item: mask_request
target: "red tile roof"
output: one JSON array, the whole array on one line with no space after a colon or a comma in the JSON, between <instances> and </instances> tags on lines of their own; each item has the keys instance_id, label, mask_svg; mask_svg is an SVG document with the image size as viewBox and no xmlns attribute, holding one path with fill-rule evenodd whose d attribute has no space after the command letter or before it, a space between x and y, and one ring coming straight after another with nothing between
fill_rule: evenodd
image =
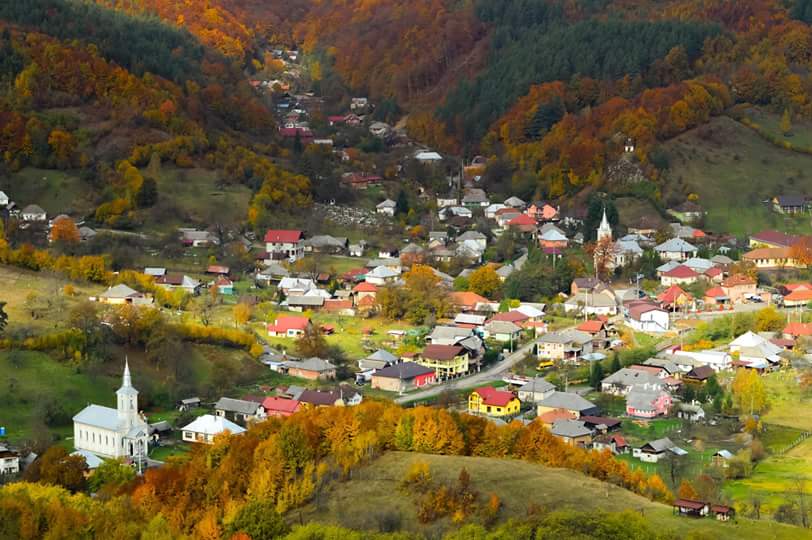
<instances>
[{"instance_id":1,"label":"red tile roof","mask_svg":"<svg viewBox=\"0 0 812 540\"><path fill-rule=\"evenodd\" d=\"M808 336L812 335L812 323L806 323L794 322L788 324L784 329L782 333L795 336Z\"/></svg>"},{"instance_id":2,"label":"red tile roof","mask_svg":"<svg viewBox=\"0 0 812 540\"><path fill-rule=\"evenodd\" d=\"M734 274L722 281L721 285L726 288L738 286L753 285L757 284L755 279L743 274Z\"/></svg>"},{"instance_id":3,"label":"red tile roof","mask_svg":"<svg viewBox=\"0 0 812 540\"><path fill-rule=\"evenodd\" d=\"M218 265L209 265L206 271L207 273L218 274L228 274L230 269L226 266Z\"/></svg>"},{"instance_id":4,"label":"red tile roof","mask_svg":"<svg viewBox=\"0 0 812 540\"><path fill-rule=\"evenodd\" d=\"M353 292L377 292L377 285L367 282L362 282L353 287Z\"/></svg>"},{"instance_id":5,"label":"red tile roof","mask_svg":"<svg viewBox=\"0 0 812 540\"><path fill-rule=\"evenodd\" d=\"M545 424L551 424L559 420L575 419L576 415L574 413L564 409L555 409L537 416L538 420Z\"/></svg>"},{"instance_id":6,"label":"red tile roof","mask_svg":"<svg viewBox=\"0 0 812 540\"><path fill-rule=\"evenodd\" d=\"M587 333L596 333L602 330L604 326L604 322L599 320L588 320L580 324L576 329Z\"/></svg>"},{"instance_id":7,"label":"red tile roof","mask_svg":"<svg viewBox=\"0 0 812 540\"><path fill-rule=\"evenodd\" d=\"M297 316L281 316L276 319L275 323L268 325L268 330L278 333L284 333L290 330L305 330L310 322L309 317Z\"/></svg>"},{"instance_id":8,"label":"red tile roof","mask_svg":"<svg viewBox=\"0 0 812 540\"><path fill-rule=\"evenodd\" d=\"M664 277L683 278L687 278L696 277L699 275L694 270L689 267L684 265L680 265L669 271L662 274Z\"/></svg>"},{"instance_id":9,"label":"red tile roof","mask_svg":"<svg viewBox=\"0 0 812 540\"><path fill-rule=\"evenodd\" d=\"M750 236L750 239L754 241L781 247L790 247L796 243L800 239L796 236L790 235L779 231L769 230L757 233Z\"/></svg>"},{"instance_id":10,"label":"red tile roof","mask_svg":"<svg viewBox=\"0 0 812 540\"><path fill-rule=\"evenodd\" d=\"M795 302L807 302L812 301L812 290L802 289L797 289L784 297L784 301Z\"/></svg>"},{"instance_id":11,"label":"red tile roof","mask_svg":"<svg viewBox=\"0 0 812 540\"><path fill-rule=\"evenodd\" d=\"M498 390L492 387L483 387L475 390L474 392L478 394L481 398L483 403L487 405L504 407L508 405L515 397L513 393L508 391Z\"/></svg>"},{"instance_id":12,"label":"red tile roof","mask_svg":"<svg viewBox=\"0 0 812 540\"><path fill-rule=\"evenodd\" d=\"M800 289L805 289L812 290L812 284L811 284L803 282L801 283L793 283L787 284L783 287L790 291L794 291Z\"/></svg>"},{"instance_id":13,"label":"red tile roof","mask_svg":"<svg viewBox=\"0 0 812 540\"><path fill-rule=\"evenodd\" d=\"M718 267L712 267L710 268L704 272L705 275L709 277L714 277L719 275L722 274L722 269Z\"/></svg>"},{"instance_id":14,"label":"red tile roof","mask_svg":"<svg viewBox=\"0 0 812 540\"><path fill-rule=\"evenodd\" d=\"M665 304L674 304L681 296L685 296L689 300L693 297L688 293L686 292L677 285L673 285L657 296L657 299L661 302Z\"/></svg>"},{"instance_id":15,"label":"red tile roof","mask_svg":"<svg viewBox=\"0 0 812 540\"><path fill-rule=\"evenodd\" d=\"M456 306L473 308L479 303L489 303L488 299L474 292L457 291L449 293L450 301Z\"/></svg>"},{"instance_id":16,"label":"red tile roof","mask_svg":"<svg viewBox=\"0 0 812 540\"><path fill-rule=\"evenodd\" d=\"M727 295L722 288L717 286L709 289L705 293L705 297L711 298L726 297Z\"/></svg>"},{"instance_id":17,"label":"red tile roof","mask_svg":"<svg viewBox=\"0 0 812 540\"><path fill-rule=\"evenodd\" d=\"M533 226L537 225L536 220L526 214L520 214L520 215L508 221L506 225L509 227L514 226Z\"/></svg>"},{"instance_id":18,"label":"red tile roof","mask_svg":"<svg viewBox=\"0 0 812 540\"><path fill-rule=\"evenodd\" d=\"M502 321L507 322L520 323L528 320L530 318L522 312L515 310L513 311L498 313L491 317L490 321Z\"/></svg>"},{"instance_id":19,"label":"red tile roof","mask_svg":"<svg viewBox=\"0 0 812 540\"><path fill-rule=\"evenodd\" d=\"M348 299L345 300L341 299L325 299L323 306L323 309L330 311L338 311L346 309L352 309L353 305L352 301Z\"/></svg>"},{"instance_id":20,"label":"red tile roof","mask_svg":"<svg viewBox=\"0 0 812 540\"><path fill-rule=\"evenodd\" d=\"M263 408L267 411L276 411L276 412L292 414L298 409L300 402L296 400L289 399L278 397L267 397L262 402Z\"/></svg>"},{"instance_id":21,"label":"red tile roof","mask_svg":"<svg viewBox=\"0 0 812 540\"><path fill-rule=\"evenodd\" d=\"M302 239L302 232L298 230L268 230L265 235L264 240L267 243L296 243Z\"/></svg>"}]
</instances>

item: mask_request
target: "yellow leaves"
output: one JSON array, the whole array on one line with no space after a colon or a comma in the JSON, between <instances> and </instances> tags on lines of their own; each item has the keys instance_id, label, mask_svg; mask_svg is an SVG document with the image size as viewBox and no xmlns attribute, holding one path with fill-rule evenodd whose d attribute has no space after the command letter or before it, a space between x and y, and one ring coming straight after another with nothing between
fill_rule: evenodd
<instances>
[{"instance_id":1,"label":"yellow leaves","mask_svg":"<svg viewBox=\"0 0 812 540\"><path fill-rule=\"evenodd\" d=\"M233 308L233 314L235 325L240 326L247 324L250 319L252 314L252 310L251 306L246 303L241 303L236 304Z\"/></svg>"},{"instance_id":2,"label":"yellow leaves","mask_svg":"<svg viewBox=\"0 0 812 540\"><path fill-rule=\"evenodd\" d=\"M56 160L57 167L62 168L68 168L72 165L73 156L77 146L77 143L73 135L61 129L57 128L49 133L48 143Z\"/></svg>"},{"instance_id":3,"label":"yellow leaves","mask_svg":"<svg viewBox=\"0 0 812 540\"><path fill-rule=\"evenodd\" d=\"M741 413L751 415L760 413L767 403L766 389L763 381L760 375L755 370L739 368L737 371L731 387L733 394L734 402Z\"/></svg>"}]
</instances>

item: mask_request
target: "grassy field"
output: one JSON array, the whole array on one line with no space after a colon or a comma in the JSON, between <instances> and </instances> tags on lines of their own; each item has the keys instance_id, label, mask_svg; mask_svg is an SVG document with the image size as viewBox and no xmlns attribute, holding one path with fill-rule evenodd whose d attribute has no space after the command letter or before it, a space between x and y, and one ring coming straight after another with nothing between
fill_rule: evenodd
<instances>
[{"instance_id":1,"label":"grassy field","mask_svg":"<svg viewBox=\"0 0 812 540\"><path fill-rule=\"evenodd\" d=\"M778 148L747 127L728 117L714 118L708 125L687 132L673 139L664 145L671 165L662 188L664 200L668 200L670 193L680 193L682 198L689 193L699 194L699 202L708 211L706 229L743 235L767 228L780 228L791 231L810 232L809 220L784 217L770 211L762 202L777 194L788 193L806 193L812 191L812 176L809 172L812 156Z\"/></svg>"},{"instance_id":2,"label":"grassy field","mask_svg":"<svg viewBox=\"0 0 812 540\"><path fill-rule=\"evenodd\" d=\"M454 482L463 467L470 473L473 487L485 498L491 493L498 495L503 504L501 519L526 517L529 507L534 506L547 510L573 509L583 511L598 509L609 511L631 510L641 512L655 527L681 538L693 533L699 538L795 539L804 537L804 531L770 522L755 522L742 519L726 524L709 519L697 520L674 517L670 507L652 502L627 491L568 470L554 469L514 460L468 457L441 456L393 452L376 459L372 464L353 473L352 480L330 485L327 493L301 511L302 520L337 524L354 528L376 530L382 514L397 514L403 530L421 532L431 539L452 527L447 519L423 526L417 522L413 497L396 488L412 463L419 461L429 463L435 481ZM359 500L363 505L363 511L359 507Z\"/></svg>"},{"instance_id":3,"label":"grassy field","mask_svg":"<svg viewBox=\"0 0 812 540\"><path fill-rule=\"evenodd\" d=\"M243 185L235 185L217 186L218 172L199 168L183 169L163 164L158 185L159 201L144 224L146 231L163 231L172 226L189 226L196 223L208 225L214 223L233 224L240 223L245 220L251 197L251 190Z\"/></svg>"},{"instance_id":4,"label":"grassy field","mask_svg":"<svg viewBox=\"0 0 812 540\"><path fill-rule=\"evenodd\" d=\"M62 213L82 217L93 211L96 194L94 188L70 172L55 170L49 170L27 167L7 177L0 176L0 190L4 191L21 209L30 204L37 204L47 211L49 217Z\"/></svg>"},{"instance_id":5,"label":"grassy field","mask_svg":"<svg viewBox=\"0 0 812 540\"><path fill-rule=\"evenodd\" d=\"M812 406L812 396L802 394L797 381L798 373L793 370L770 373L763 378L768 393L769 409L763 417L765 423L791 427L806 431L812 431L812 416L806 413ZM799 414L800 410L805 413Z\"/></svg>"},{"instance_id":6,"label":"grassy field","mask_svg":"<svg viewBox=\"0 0 812 540\"><path fill-rule=\"evenodd\" d=\"M781 140L785 140L793 145L797 147L808 148L812 149L812 122L798 118L792 120L792 128L789 134L785 136L780 129L781 115L762 110L751 106L742 112L743 115L771 135Z\"/></svg>"}]
</instances>

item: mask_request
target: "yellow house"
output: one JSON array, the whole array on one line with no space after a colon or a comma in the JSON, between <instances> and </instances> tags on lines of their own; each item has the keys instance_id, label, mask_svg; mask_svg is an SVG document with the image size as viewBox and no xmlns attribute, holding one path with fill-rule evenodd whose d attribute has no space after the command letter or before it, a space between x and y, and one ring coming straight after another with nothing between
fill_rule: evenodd
<instances>
[{"instance_id":1,"label":"yellow house","mask_svg":"<svg viewBox=\"0 0 812 540\"><path fill-rule=\"evenodd\" d=\"M517 415L520 411L520 400L511 392L496 389L492 387L484 387L473 391L469 396L468 409L470 413L499 417Z\"/></svg>"},{"instance_id":2,"label":"yellow house","mask_svg":"<svg viewBox=\"0 0 812 540\"><path fill-rule=\"evenodd\" d=\"M455 345L435 345L433 344L426 347L420 357L416 362L420 365L434 369L436 374L436 379L441 380L448 379L464 375L469 371L469 358L468 353L465 348Z\"/></svg>"}]
</instances>

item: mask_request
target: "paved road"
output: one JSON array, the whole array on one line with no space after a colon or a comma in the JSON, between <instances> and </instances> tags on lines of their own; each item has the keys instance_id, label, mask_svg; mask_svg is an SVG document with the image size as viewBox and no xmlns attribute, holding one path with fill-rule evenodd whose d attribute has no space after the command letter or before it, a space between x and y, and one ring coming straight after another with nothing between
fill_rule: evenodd
<instances>
[{"instance_id":1,"label":"paved road","mask_svg":"<svg viewBox=\"0 0 812 540\"><path fill-rule=\"evenodd\" d=\"M535 340L532 340L504 358L503 360L494 364L488 368L473 375L451 381L417 392L408 394L396 399L396 403L403 403L422 400L437 396L445 391L469 388L499 378L504 373L511 370L516 364L525 358L528 353L532 350Z\"/></svg>"}]
</instances>

